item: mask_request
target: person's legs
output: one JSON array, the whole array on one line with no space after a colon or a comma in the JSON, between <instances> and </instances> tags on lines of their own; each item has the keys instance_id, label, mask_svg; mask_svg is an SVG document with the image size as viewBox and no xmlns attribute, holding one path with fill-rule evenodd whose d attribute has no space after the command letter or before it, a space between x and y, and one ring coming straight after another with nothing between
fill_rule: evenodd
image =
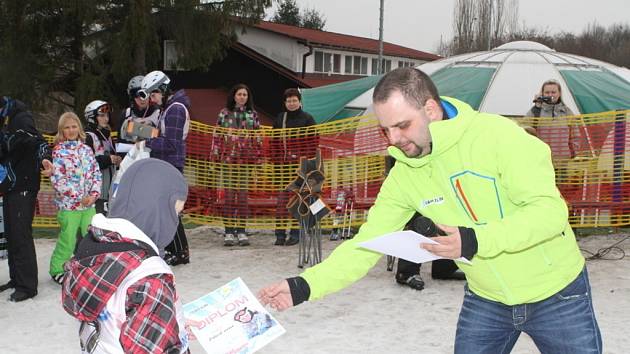
<instances>
[{"instance_id":1,"label":"person's legs","mask_svg":"<svg viewBox=\"0 0 630 354\"><path fill-rule=\"evenodd\" d=\"M423 280L420 275L421 264L408 261L399 257L395 276L396 282L402 285L406 285L416 290L421 290L424 288L425 284Z\"/></svg>"},{"instance_id":2,"label":"person's legs","mask_svg":"<svg viewBox=\"0 0 630 354\"><path fill-rule=\"evenodd\" d=\"M300 230L298 229L290 229L289 238L286 240L285 245L290 246L294 245L298 243L299 243L299 236Z\"/></svg>"},{"instance_id":3,"label":"person's legs","mask_svg":"<svg viewBox=\"0 0 630 354\"><path fill-rule=\"evenodd\" d=\"M93 217L96 213L96 209L93 207L87 209L80 212L81 217L80 222L80 229L81 233L80 236L82 237L86 235L87 233Z\"/></svg>"},{"instance_id":4,"label":"person's legs","mask_svg":"<svg viewBox=\"0 0 630 354\"><path fill-rule=\"evenodd\" d=\"M248 199L248 191L245 187L244 189L237 190L236 196L238 209L238 214L235 219L236 219L237 223L236 231L238 243L241 246L246 246L250 244L249 240L246 234L245 227L249 216Z\"/></svg>"},{"instance_id":5,"label":"person's legs","mask_svg":"<svg viewBox=\"0 0 630 354\"><path fill-rule=\"evenodd\" d=\"M95 203L96 213L99 213L104 215L107 216L107 209L106 211L107 200L103 199L97 199Z\"/></svg>"},{"instance_id":6,"label":"person's legs","mask_svg":"<svg viewBox=\"0 0 630 354\"><path fill-rule=\"evenodd\" d=\"M432 279L448 279L465 280L465 276L463 272L457 270L459 269L454 261L450 259L440 259L432 261L431 269Z\"/></svg>"},{"instance_id":7,"label":"person's legs","mask_svg":"<svg viewBox=\"0 0 630 354\"><path fill-rule=\"evenodd\" d=\"M284 245L286 240L286 229L285 225L283 225L277 220L288 218L288 214L287 207L289 193L284 191L280 191L277 195L276 210L275 212L276 224L275 234L276 238L275 245Z\"/></svg>"},{"instance_id":8,"label":"person's legs","mask_svg":"<svg viewBox=\"0 0 630 354\"><path fill-rule=\"evenodd\" d=\"M464 298L457 325L454 354L483 354L488 353L505 354L510 353L521 332L515 328L513 315L518 312L518 307L507 306L500 303L484 299L471 292L466 285Z\"/></svg>"},{"instance_id":9,"label":"person's legs","mask_svg":"<svg viewBox=\"0 0 630 354\"><path fill-rule=\"evenodd\" d=\"M63 264L72 257L73 252L75 248L77 237L77 233L80 229L82 220L81 211L76 211L60 210L57 215L57 220L60 226L60 232L55 247L51 256L49 274L53 277L60 274L63 274Z\"/></svg>"},{"instance_id":10,"label":"person's legs","mask_svg":"<svg viewBox=\"0 0 630 354\"><path fill-rule=\"evenodd\" d=\"M602 353L602 341L592 304L591 291L586 267L578 277L566 287L551 297L540 302L528 305L528 318L522 330L531 336L541 353L570 354Z\"/></svg>"},{"instance_id":11,"label":"person's legs","mask_svg":"<svg viewBox=\"0 0 630 354\"><path fill-rule=\"evenodd\" d=\"M3 207L5 226L5 234L7 241L8 258L10 278L9 286L19 291L29 294L33 296L37 294L38 278L38 272L36 252L32 234L32 224L37 192L27 191L29 192L10 192L5 194L3 198Z\"/></svg>"},{"instance_id":12,"label":"person's legs","mask_svg":"<svg viewBox=\"0 0 630 354\"><path fill-rule=\"evenodd\" d=\"M189 249L187 239L181 218L179 218L178 226L173 241L166 246L165 249L167 253L167 258L166 260L169 265L175 266L181 264L187 264L190 262L189 257Z\"/></svg>"},{"instance_id":13,"label":"person's legs","mask_svg":"<svg viewBox=\"0 0 630 354\"><path fill-rule=\"evenodd\" d=\"M224 242L224 246L232 246L236 243L235 235L236 231L233 225L235 219L237 214L236 195L236 191L230 188L226 188L225 191L225 206L224 204L225 216L224 221L225 227Z\"/></svg>"}]
</instances>

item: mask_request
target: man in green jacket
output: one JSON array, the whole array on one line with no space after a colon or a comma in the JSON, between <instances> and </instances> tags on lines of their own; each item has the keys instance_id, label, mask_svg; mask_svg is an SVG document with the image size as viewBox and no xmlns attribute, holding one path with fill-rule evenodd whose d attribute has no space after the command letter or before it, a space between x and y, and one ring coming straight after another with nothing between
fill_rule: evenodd
<instances>
[{"instance_id":1,"label":"man in green jacket","mask_svg":"<svg viewBox=\"0 0 630 354\"><path fill-rule=\"evenodd\" d=\"M423 244L419 246L448 259L467 258L472 264L456 263L466 275L465 295L457 326L455 353L509 353L521 332L527 332L542 353L602 353L601 337L592 306L590 287L584 261L568 221L568 209L556 186L549 147L504 117L475 111L465 103L451 98L440 98L434 84L426 74L414 68L399 68L385 75L374 89L373 98L375 114L391 145L387 151L398 161L384 182L365 223L354 238L343 243L323 262L299 275L264 288L258 293L261 301L281 311L307 300L314 300L344 288L363 277L377 262L381 255L357 246L361 242L401 229L416 211L432 219L447 235L434 238L438 245Z\"/></svg>"}]
</instances>

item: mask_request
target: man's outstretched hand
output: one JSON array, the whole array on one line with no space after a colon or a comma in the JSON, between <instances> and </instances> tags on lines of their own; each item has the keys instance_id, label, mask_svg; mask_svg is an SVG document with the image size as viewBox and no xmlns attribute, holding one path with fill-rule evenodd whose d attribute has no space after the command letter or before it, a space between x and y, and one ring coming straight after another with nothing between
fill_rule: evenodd
<instances>
[{"instance_id":1,"label":"man's outstretched hand","mask_svg":"<svg viewBox=\"0 0 630 354\"><path fill-rule=\"evenodd\" d=\"M293 305L293 301L290 290L287 280L283 280L265 287L258 292L258 299L262 304L271 306L274 310L282 311L294 306Z\"/></svg>"}]
</instances>

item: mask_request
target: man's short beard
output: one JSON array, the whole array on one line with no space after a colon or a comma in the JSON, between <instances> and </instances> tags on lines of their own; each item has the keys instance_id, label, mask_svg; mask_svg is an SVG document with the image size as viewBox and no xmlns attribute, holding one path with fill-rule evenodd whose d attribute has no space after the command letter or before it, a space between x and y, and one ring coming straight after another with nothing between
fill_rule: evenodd
<instances>
[{"instance_id":1,"label":"man's short beard","mask_svg":"<svg viewBox=\"0 0 630 354\"><path fill-rule=\"evenodd\" d=\"M414 143L411 143L412 145L416 147L418 152L412 156L411 156L406 153L404 149L401 149L399 148L405 155L406 156L410 158L414 158L418 157L423 156L423 148L419 146Z\"/></svg>"}]
</instances>

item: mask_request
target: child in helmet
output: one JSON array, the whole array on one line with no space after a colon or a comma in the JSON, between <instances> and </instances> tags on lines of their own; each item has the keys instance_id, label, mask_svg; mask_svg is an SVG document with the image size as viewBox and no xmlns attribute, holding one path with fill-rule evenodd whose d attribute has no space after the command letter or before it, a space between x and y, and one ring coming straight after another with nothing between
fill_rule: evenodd
<instances>
[{"instance_id":1,"label":"child in helmet","mask_svg":"<svg viewBox=\"0 0 630 354\"><path fill-rule=\"evenodd\" d=\"M123 113L122 122L120 130L120 140L124 142L134 142L138 141L138 137L130 136L127 132L127 128L130 122L157 127L160 111L160 107L157 105L151 105L149 100L141 98L138 95L144 76L138 75L131 78L128 84L127 92L129 97L130 105Z\"/></svg>"},{"instance_id":2,"label":"child in helmet","mask_svg":"<svg viewBox=\"0 0 630 354\"><path fill-rule=\"evenodd\" d=\"M55 202L59 210L57 216L60 227L60 233L51 257L49 273L55 282L61 284L64 275L63 264L71 258L76 244L78 231L83 236L86 232L92 218L96 214L94 205L101 193L101 173L91 148L84 143L86 137L78 116L72 112L66 112L60 117L52 155L53 172L50 178L52 186L56 193Z\"/></svg>"},{"instance_id":3,"label":"child in helmet","mask_svg":"<svg viewBox=\"0 0 630 354\"><path fill-rule=\"evenodd\" d=\"M109 126L111 107L106 101L96 100L89 103L85 108L84 115L87 122L86 137L85 142L93 151L100 170L102 175L102 185L99 199L96 202L96 212L106 214L107 212L107 201L109 198L109 191L113 177L116 171L116 166L120 164L121 160L120 156L116 155L115 147L111 138L111 130Z\"/></svg>"},{"instance_id":4,"label":"child in helmet","mask_svg":"<svg viewBox=\"0 0 630 354\"><path fill-rule=\"evenodd\" d=\"M170 79L162 71L154 71L147 74L142 81L138 96L144 100L148 100L150 105L154 105L162 108L157 124L160 136L146 140L146 147L151 149L151 157L166 161L183 173L186 151L186 141L190 123L190 117L189 113L190 101L185 92L181 89L171 94L170 85ZM170 265L189 264L189 251L188 244L184 229L180 219L176 234L173 240L166 248L165 260Z\"/></svg>"}]
</instances>

